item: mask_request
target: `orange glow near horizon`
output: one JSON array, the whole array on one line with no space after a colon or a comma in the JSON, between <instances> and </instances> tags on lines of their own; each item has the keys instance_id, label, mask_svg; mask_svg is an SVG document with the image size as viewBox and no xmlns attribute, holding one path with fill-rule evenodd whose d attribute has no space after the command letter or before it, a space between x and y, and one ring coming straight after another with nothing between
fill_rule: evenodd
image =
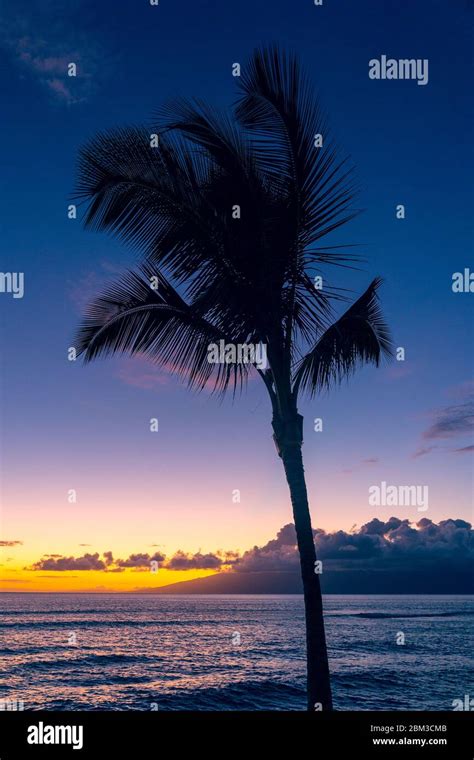
<instances>
[{"instance_id":1,"label":"orange glow near horizon","mask_svg":"<svg viewBox=\"0 0 474 760\"><path fill-rule=\"evenodd\" d=\"M179 582L201 578L214 574L215 570L179 571L162 569L153 574L149 570L139 571L127 569L119 573L100 571L58 571L28 570L13 567L7 570L3 564L0 582L1 592L36 592L85 593L132 592L140 590L156 588Z\"/></svg>"}]
</instances>

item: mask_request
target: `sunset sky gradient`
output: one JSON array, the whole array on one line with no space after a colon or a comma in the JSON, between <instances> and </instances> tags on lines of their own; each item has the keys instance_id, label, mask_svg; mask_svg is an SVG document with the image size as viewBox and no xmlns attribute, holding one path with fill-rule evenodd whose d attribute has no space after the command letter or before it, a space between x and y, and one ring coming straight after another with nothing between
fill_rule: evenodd
<instances>
[{"instance_id":1,"label":"sunset sky gradient","mask_svg":"<svg viewBox=\"0 0 474 760\"><path fill-rule=\"evenodd\" d=\"M330 283L361 293L375 275L383 276L382 303L396 346L404 346L407 360L377 369L364 367L347 385L301 406L305 419L304 459L314 527L332 531L391 516L419 520L416 508L369 507L368 487L381 483L429 485L430 503L426 516L437 522L450 517L472 521L472 294L454 294L451 289L452 274L469 266L472 147L465 125L470 117L468 73L462 65L468 45L469 4L458 0L455 35L445 36L446 3L420 0L414 6L390 0L296 5L280 0L271 3L163 2L156 8L144 2L70 2L66 17L51 0L19 5L8 0L0 27L1 59L7 108L2 122L5 175L2 271L25 272L25 298L0 293L2 361L1 366L2 539L20 544L5 547L0 574L4 591L130 590L150 585L150 572L48 571L28 569L45 555L78 556L109 551L124 559L133 553L242 551L268 542L292 517L285 477L271 437L271 412L263 384L256 376L242 397L221 402L205 391L197 396L142 359L117 358L88 365L66 361L84 303L135 259L121 242L84 231L81 222L67 219L78 148L96 132L113 126L146 122L160 103L177 94L202 97L223 107L234 99L233 62L244 64L255 45L278 40L299 53L328 113L334 134L357 167L361 188L359 206L366 211L327 243L360 243L361 271L326 270ZM368 79L368 60L383 54L430 59L430 83L422 88L414 82L375 82ZM207 574L213 570L159 570L152 582L158 586ZM78 62L77 81L65 75L69 59ZM406 220L395 219L395 205L406 204ZM151 417L159 418L159 433L148 430ZM323 433L312 430L315 417L323 419ZM77 504L67 502L68 489L77 490ZM233 501L233 489L241 490L240 504Z\"/></svg>"}]
</instances>

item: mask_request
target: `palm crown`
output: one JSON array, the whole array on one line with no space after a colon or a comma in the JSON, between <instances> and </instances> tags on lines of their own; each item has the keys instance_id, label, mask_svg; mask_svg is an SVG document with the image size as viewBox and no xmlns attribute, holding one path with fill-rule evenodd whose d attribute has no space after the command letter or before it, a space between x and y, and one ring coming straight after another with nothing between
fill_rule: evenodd
<instances>
[{"instance_id":1,"label":"palm crown","mask_svg":"<svg viewBox=\"0 0 474 760\"><path fill-rule=\"evenodd\" d=\"M353 171L340 156L329 136L325 120L296 59L274 48L257 51L238 79L239 97L231 113L220 113L198 100L176 100L160 110L152 128L127 128L100 134L80 153L78 197L88 202L85 221L88 228L112 231L141 252L142 264L110 287L88 307L76 344L87 362L104 353L120 352L141 353L165 364L198 390L211 382L217 391L243 386L251 369L258 371L268 388L275 413L295 408L299 389L312 393L351 372L360 360L378 364L382 354L391 352L389 336L377 302L378 277L341 317L334 322L334 303L343 299L337 290L314 287L314 276L325 263L348 264L352 259L336 247L321 247L320 240L353 217ZM269 369L263 370L244 363L211 365L207 358L208 345L220 340L230 343L264 343L267 347ZM158 134L158 147L151 147L150 132ZM322 135L323 147L315 147L315 134Z\"/></svg>"}]
</instances>

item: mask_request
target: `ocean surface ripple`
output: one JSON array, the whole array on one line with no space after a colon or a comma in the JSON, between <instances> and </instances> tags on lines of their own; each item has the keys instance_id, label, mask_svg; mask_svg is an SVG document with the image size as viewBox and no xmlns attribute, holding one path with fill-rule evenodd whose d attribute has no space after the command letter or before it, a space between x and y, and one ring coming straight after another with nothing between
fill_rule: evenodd
<instances>
[{"instance_id":1,"label":"ocean surface ripple","mask_svg":"<svg viewBox=\"0 0 474 760\"><path fill-rule=\"evenodd\" d=\"M132 594L11 594L3 594L0 615L0 700L22 700L26 710L305 710L304 612L302 596L167 596ZM470 654L472 647L474 596L326 596L324 601L335 707L339 710L452 710L452 701L474 693L474 664Z\"/></svg>"}]
</instances>

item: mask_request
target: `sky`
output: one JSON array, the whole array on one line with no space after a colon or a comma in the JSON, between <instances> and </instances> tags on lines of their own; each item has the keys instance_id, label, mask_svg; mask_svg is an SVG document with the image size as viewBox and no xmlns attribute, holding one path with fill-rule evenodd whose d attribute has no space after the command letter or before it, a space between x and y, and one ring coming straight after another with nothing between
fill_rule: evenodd
<instances>
[{"instance_id":1,"label":"sky","mask_svg":"<svg viewBox=\"0 0 474 760\"><path fill-rule=\"evenodd\" d=\"M1 272L24 272L24 298L0 292L2 508L2 538L6 545L0 574L4 591L130 590L150 585L149 558L161 556L153 584L160 585L216 572L206 555L223 558L264 545L292 520L284 474L271 437L271 411L261 381L254 378L244 396L220 402L208 393L190 393L171 376L140 359L114 358L87 365L66 360L85 303L136 259L122 242L84 230L80 219L68 219L78 149L94 134L109 127L145 123L164 101L176 95L197 96L225 108L236 97L232 63L244 64L255 47L275 41L298 53L328 112L333 134L356 165L363 214L333 236L330 244L357 243L365 260L359 272L327 272L332 282L360 294L376 274L385 279L380 298L397 347L405 349L405 359L377 369L368 366L337 390L300 405L305 419L304 455L313 526L326 532L358 530L372 519L472 520L473 293L453 293L452 274L474 266L472 259L472 144L468 124L472 118L470 32L473 6L465 0L419 0L413 3L329 0L324 3L244 0L236 4L183 0L101 2L37 0L23 5L5 0L0 23L0 59L5 106L2 122L3 202ZM429 83L369 79L369 60L382 57L429 59ZM369 503L369 487L382 484L427 486L430 506L422 514L413 506L375 506ZM159 432L150 433L149 419L159 418ZM77 64L77 77L66 75L69 62ZM405 219L395 218L398 204L405 205ZM313 419L323 419L323 431L314 431ZM62 570L48 560L64 560ZM67 499L72 488L77 502Z\"/></svg>"}]
</instances>

